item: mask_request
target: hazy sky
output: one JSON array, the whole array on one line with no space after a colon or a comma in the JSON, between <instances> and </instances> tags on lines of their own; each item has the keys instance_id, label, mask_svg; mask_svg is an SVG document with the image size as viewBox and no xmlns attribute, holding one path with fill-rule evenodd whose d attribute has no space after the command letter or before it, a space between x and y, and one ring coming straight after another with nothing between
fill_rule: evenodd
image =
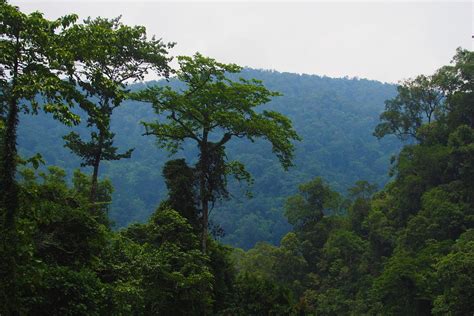
<instances>
[{"instance_id":1,"label":"hazy sky","mask_svg":"<svg viewBox=\"0 0 474 316\"><path fill-rule=\"evenodd\" d=\"M232 62L245 66L283 71L324 75L333 77L354 76L390 82L394 82L421 74L429 74L442 65L449 63L458 46L472 50L473 6L471 1L421 2L354 2L273 2L269 1L253 2L236 2L222 1L218 2L178 1L171 2L157 1L44 1L25 1L10 1L26 12L39 10L49 18L55 18L68 13L76 13L82 18L90 16L114 17L122 14L125 24L146 26L149 34L153 34L167 42L177 42L176 47L171 51L172 55L190 55L197 51L223 62Z\"/></svg>"}]
</instances>

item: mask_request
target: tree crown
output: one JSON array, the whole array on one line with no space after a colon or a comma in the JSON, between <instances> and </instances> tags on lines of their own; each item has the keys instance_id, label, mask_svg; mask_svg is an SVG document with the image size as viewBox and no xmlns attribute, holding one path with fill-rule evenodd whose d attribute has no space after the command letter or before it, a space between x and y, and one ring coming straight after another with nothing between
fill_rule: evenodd
<instances>
[{"instance_id":1,"label":"tree crown","mask_svg":"<svg viewBox=\"0 0 474 316\"><path fill-rule=\"evenodd\" d=\"M184 89L176 90L169 86L153 86L136 93L131 97L137 100L152 103L157 114L162 115L167 119L153 122L143 122L147 134L156 136L160 145L175 153L186 139L191 139L197 142L200 146L207 143L216 148L223 146L233 137L246 138L253 141L258 138L263 138L271 142L274 152L280 160L284 169L290 167L293 156L293 148L292 140L299 140L298 134L294 130L289 119L277 112L265 110L257 112L256 107L269 102L272 98L281 94L269 90L263 86L262 82L254 79L248 80L244 79L232 80L227 75L239 73L242 68L234 64L223 64L197 53L192 57L178 56L179 69L176 73L176 79L183 83Z\"/></svg>"}]
</instances>

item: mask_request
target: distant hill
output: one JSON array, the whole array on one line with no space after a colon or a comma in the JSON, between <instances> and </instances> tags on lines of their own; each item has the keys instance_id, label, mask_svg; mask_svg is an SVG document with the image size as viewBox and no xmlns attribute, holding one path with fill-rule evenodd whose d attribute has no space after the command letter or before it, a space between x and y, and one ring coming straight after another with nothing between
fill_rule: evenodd
<instances>
[{"instance_id":1,"label":"distant hill","mask_svg":"<svg viewBox=\"0 0 474 316\"><path fill-rule=\"evenodd\" d=\"M390 156L398 151L400 144L393 139L378 140L372 136L372 132L384 107L384 100L395 96L395 86L370 80L343 78L337 79L312 75L302 75L262 70L246 69L242 72L241 77L261 79L269 89L281 92L284 96L276 98L264 107L279 111L289 117L303 140L296 144L295 167L284 173L276 158L272 155L270 146L263 142L252 143L240 140L233 141L227 146L229 159L238 159L245 163L255 179L252 200L244 196L245 187L231 181L230 185L233 198L218 205L212 213L213 220L224 228L226 234L222 241L239 247L250 248L258 241L267 241L277 243L290 228L282 214L282 207L285 197L295 192L297 185L321 175L336 189L343 193L357 180L364 179L381 186L386 182ZM143 128L138 122L154 120L155 116L150 105L129 101L117 109L112 118L112 129L116 134L116 145L123 149L136 148L130 160L103 162L100 177L110 177L115 188L110 216L118 228L133 222L144 221L166 195L166 190L161 175L162 166L166 160L171 159L166 152L156 147L152 137L141 136ZM31 155L37 152L42 154L48 165L58 165L70 171L79 166L79 160L64 148L62 138L70 130L42 113L37 117L24 116L20 125L19 142L22 155ZM193 145L185 145L185 153L177 154L193 164L196 152ZM74 128L81 133L85 133L85 126ZM132 89L139 89L144 84L136 84Z\"/></svg>"}]
</instances>

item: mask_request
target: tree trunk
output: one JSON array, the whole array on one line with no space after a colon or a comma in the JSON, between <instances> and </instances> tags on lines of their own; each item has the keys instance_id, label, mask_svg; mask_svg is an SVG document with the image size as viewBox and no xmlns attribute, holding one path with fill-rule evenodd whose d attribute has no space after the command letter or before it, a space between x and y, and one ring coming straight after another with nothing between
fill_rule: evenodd
<instances>
[{"instance_id":1,"label":"tree trunk","mask_svg":"<svg viewBox=\"0 0 474 316\"><path fill-rule=\"evenodd\" d=\"M10 95L8 105L8 109L5 132L3 141L2 160L1 191L2 189L2 205L5 209L6 213L5 220L5 228L11 228L14 226L15 218L15 214L18 207L18 189L15 181L16 169L17 143L17 130L19 119L18 99L15 92L17 81L19 66L20 51L19 50L19 37L17 37L16 44L16 54L12 72L12 79Z\"/></svg>"},{"instance_id":2,"label":"tree trunk","mask_svg":"<svg viewBox=\"0 0 474 316\"><path fill-rule=\"evenodd\" d=\"M18 119L18 109L16 100L13 98L9 103L9 107L3 147L2 152L2 177L1 181L2 203L1 207L5 210L4 225L2 234L3 250L5 256L2 263L2 280L4 280L4 287L6 303L6 315L17 315L17 291L16 261L18 238L16 230L16 216L19 202L18 197L18 188L15 180L16 168L16 160L17 150L16 146Z\"/></svg>"},{"instance_id":3,"label":"tree trunk","mask_svg":"<svg viewBox=\"0 0 474 316\"><path fill-rule=\"evenodd\" d=\"M95 209L94 204L96 202L97 198L98 177L98 172L100 160L97 160L93 167L93 172L91 180L91 184L90 201L91 204L93 209Z\"/></svg>"},{"instance_id":4,"label":"tree trunk","mask_svg":"<svg viewBox=\"0 0 474 316\"><path fill-rule=\"evenodd\" d=\"M201 201L202 221L202 232L201 239L202 253L206 254L207 250L208 224L209 201L209 197L208 186L206 179L208 166L208 153L207 132L204 132L203 140L199 147L200 147L200 159L199 163L200 173L200 197Z\"/></svg>"},{"instance_id":5,"label":"tree trunk","mask_svg":"<svg viewBox=\"0 0 474 316\"><path fill-rule=\"evenodd\" d=\"M3 154L2 161L3 162L2 169L2 203L5 208L6 213L5 220L5 228L9 229L14 228L15 216L18 206L18 190L15 178L16 170L17 142L17 127L19 122L18 113L18 108L16 99L12 97L9 104L3 148L2 153Z\"/></svg>"},{"instance_id":6,"label":"tree trunk","mask_svg":"<svg viewBox=\"0 0 474 316\"><path fill-rule=\"evenodd\" d=\"M201 242L202 246L202 252L206 255L207 247L208 225L208 200L206 199L202 199L201 204L202 202L202 238Z\"/></svg>"},{"instance_id":7,"label":"tree trunk","mask_svg":"<svg viewBox=\"0 0 474 316\"><path fill-rule=\"evenodd\" d=\"M103 135L102 131L99 131L99 141L97 150L93 167L93 171L91 183L90 201L92 210L95 214L96 209L95 204L97 200L98 182L98 177L99 167L101 159L101 155L103 148Z\"/></svg>"},{"instance_id":8,"label":"tree trunk","mask_svg":"<svg viewBox=\"0 0 474 316\"><path fill-rule=\"evenodd\" d=\"M2 162L0 179L1 201L0 208L3 208L4 212L2 238L4 256L1 269L2 270L1 277L4 282L2 286L3 293L6 305L3 309L7 315L18 315L18 302L16 274L16 259L18 251L17 247L16 216L19 207L18 192L18 188L15 179L17 164L17 129L19 122L18 98L15 94L18 73L20 53L19 48L19 37L17 37L17 49L14 63L12 71L12 78L7 117L2 146Z\"/></svg>"}]
</instances>

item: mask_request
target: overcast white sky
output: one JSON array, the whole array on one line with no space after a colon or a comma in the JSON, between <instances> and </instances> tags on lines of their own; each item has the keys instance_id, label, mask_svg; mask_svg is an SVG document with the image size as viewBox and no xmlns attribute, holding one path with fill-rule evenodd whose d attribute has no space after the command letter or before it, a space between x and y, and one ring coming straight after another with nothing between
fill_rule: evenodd
<instances>
[{"instance_id":1,"label":"overcast white sky","mask_svg":"<svg viewBox=\"0 0 474 316\"><path fill-rule=\"evenodd\" d=\"M218 2L180 1L171 2L157 1L79 1L75 0L51 1L9 1L25 12L39 10L49 18L55 18L68 13L77 13L82 19L90 16L114 17L122 14L125 24L146 26L149 34L154 34L167 42L177 42L176 47L171 51L172 55L190 55L197 51L223 62L232 62L245 66L283 71L324 75L332 77L354 76L389 82L394 82L421 74L429 74L439 67L448 63L459 46L472 50L473 18L473 6L471 1L419 2L375 2L280 2L263 1L259 2L238 2L222 1Z\"/></svg>"}]
</instances>

